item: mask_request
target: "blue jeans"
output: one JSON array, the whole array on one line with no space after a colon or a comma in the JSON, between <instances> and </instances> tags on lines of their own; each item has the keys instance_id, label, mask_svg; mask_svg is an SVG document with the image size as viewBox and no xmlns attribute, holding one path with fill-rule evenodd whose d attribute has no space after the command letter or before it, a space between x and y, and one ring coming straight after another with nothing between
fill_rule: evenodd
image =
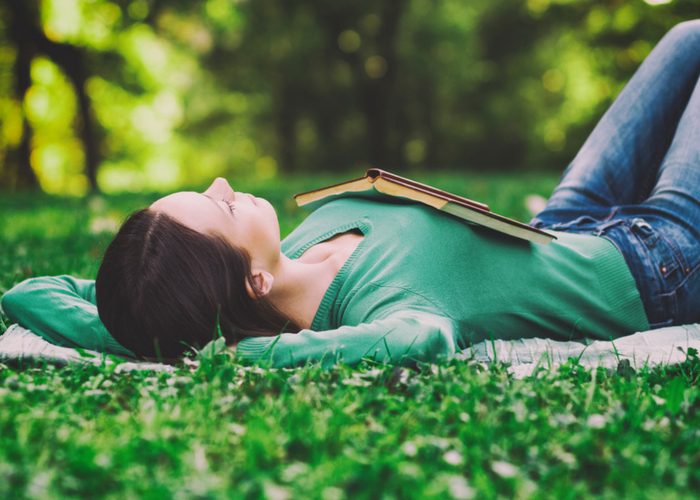
<instances>
[{"instance_id":1,"label":"blue jeans","mask_svg":"<svg viewBox=\"0 0 700 500\"><path fill-rule=\"evenodd\" d=\"M634 277L652 328L700 321L700 19L678 24L666 34L650 54L602 118L566 170L546 206L530 223L535 227L571 232L595 234L611 241L622 253Z\"/></svg>"}]
</instances>

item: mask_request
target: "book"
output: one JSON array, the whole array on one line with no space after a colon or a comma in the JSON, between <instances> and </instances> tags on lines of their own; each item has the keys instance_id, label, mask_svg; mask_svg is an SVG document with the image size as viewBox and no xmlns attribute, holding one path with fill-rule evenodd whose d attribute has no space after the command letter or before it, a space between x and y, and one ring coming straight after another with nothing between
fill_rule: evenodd
<instances>
[{"instance_id":1,"label":"book","mask_svg":"<svg viewBox=\"0 0 700 500\"><path fill-rule=\"evenodd\" d=\"M459 196L413 180L376 168L371 168L361 177L325 187L297 194L293 196L298 206L316 207L337 197L350 194L369 194L376 192L393 197L401 198L424 204L472 223L518 238L540 244L547 244L557 237L549 233L520 222L492 212L487 204Z\"/></svg>"}]
</instances>

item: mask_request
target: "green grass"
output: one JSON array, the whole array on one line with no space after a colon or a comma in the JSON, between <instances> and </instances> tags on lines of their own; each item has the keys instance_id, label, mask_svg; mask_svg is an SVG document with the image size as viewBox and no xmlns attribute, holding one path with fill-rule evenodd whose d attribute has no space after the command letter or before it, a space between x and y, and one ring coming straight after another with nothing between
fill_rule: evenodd
<instances>
[{"instance_id":1,"label":"green grass","mask_svg":"<svg viewBox=\"0 0 700 500\"><path fill-rule=\"evenodd\" d=\"M194 367L182 367L172 374L135 373L116 375L110 367L0 366L0 498L81 496L171 498L266 497L271 498L534 497L624 496L641 497L691 497L700 486L700 395L697 384L700 362L694 354L682 366L637 371L585 370L573 361L556 371L541 370L525 380L512 380L504 367L461 362L407 369L366 364L357 368L278 370L239 366L230 354L220 354ZM67 273L92 278L112 233L95 231L154 199L155 195L126 195L97 201L0 194L0 293L27 276ZM497 210L526 221L523 199L529 193L548 195L557 177L533 174L523 177L447 176L422 177L440 186L490 203ZM288 194L316 185L307 178L286 181L278 186L240 185L271 200L278 209L284 234L305 216L288 202Z\"/></svg>"}]
</instances>

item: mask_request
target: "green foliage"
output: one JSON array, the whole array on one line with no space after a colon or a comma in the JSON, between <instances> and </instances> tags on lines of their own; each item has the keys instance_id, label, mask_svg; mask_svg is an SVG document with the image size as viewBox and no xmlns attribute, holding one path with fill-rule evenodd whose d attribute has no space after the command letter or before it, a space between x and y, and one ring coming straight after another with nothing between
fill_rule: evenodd
<instances>
[{"instance_id":1,"label":"green foliage","mask_svg":"<svg viewBox=\"0 0 700 500\"><path fill-rule=\"evenodd\" d=\"M22 3L36 9L36 25L49 41L78 49L88 73L84 87L98 131L86 141L69 68L44 54L31 60L31 84L21 100L16 91L18 49L13 41L8 5L0 8L0 184L15 186L21 142L33 131L26 160L36 174L44 191L79 195L88 189L87 142L95 146L101 162L96 181L106 192L172 189L221 175L264 181L289 171L359 170L370 164L391 169L474 168L490 170L560 168L571 159L599 117L660 37L673 25L696 16L700 1L536 0L394 0L346 2L299 0L168 2L149 0L28 0Z\"/></svg>"},{"instance_id":2,"label":"green foliage","mask_svg":"<svg viewBox=\"0 0 700 500\"><path fill-rule=\"evenodd\" d=\"M417 370L370 365L325 371L313 366L297 370L272 370L239 366L231 357L219 360L215 368L182 368L172 374L114 374L103 369L44 366L0 369L0 492L5 496L193 496L374 497L378 492L397 497L442 497L562 495L687 496L700 485L697 467L698 388L680 374L641 373L629 379L600 370L591 372L571 363L557 372L541 371L525 381L512 380L500 365L489 369L464 363L422 366ZM684 403L674 410L664 400L673 386L685 392ZM650 383L655 376L664 378L661 383Z\"/></svg>"},{"instance_id":3,"label":"green foliage","mask_svg":"<svg viewBox=\"0 0 700 500\"><path fill-rule=\"evenodd\" d=\"M49 365L0 366L0 498L106 497L173 497L376 498L380 492L387 497L453 498L508 497L691 497L699 487L700 361L693 350L684 365L642 370L587 370L572 360L556 372L542 367L526 380L513 380L502 365L487 367L465 361L407 369L368 363L356 368L278 370L240 366L232 350L224 349L219 338L172 373L117 373L114 366L60 368ZM68 273L92 277L115 226L128 212L152 201L157 195L125 195L87 200L1 193L0 200L0 293L27 276ZM548 194L556 179L542 174L518 178L438 175L422 179L459 193L483 199L508 215L525 218L522 202L527 193ZM290 192L314 187L319 179L293 178L274 186L252 183L243 188L270 199L278 208L284 233L288 232L304 215L286 202Z\"/></svg>"}]
</instances>

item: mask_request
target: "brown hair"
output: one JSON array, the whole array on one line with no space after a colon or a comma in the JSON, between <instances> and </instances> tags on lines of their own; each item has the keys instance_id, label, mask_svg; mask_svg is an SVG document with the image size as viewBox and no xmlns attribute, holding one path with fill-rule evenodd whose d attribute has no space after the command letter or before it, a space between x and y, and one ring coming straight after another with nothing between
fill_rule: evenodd
<instances>
[{"instance_id":1,"label":"brown hair","mask_svg":"<svg viewBox=\"0 0 700 500\"><path fill-rule=\"evenodd\" d=\"M96 278L96 299L99 317L115 339L138 356L165 359L177 358L190 347L200 348L217 335L217 321L228 344L249 336L273 335L286 331L298 331L299 327L287 318L264 297L250 298L245 287L246 279L254 288L249 255L243 249L233 246L220 236L203 234L191 229L164 213L143 209L130 215L107 249Z\"/></svg>"}]
</instances>

